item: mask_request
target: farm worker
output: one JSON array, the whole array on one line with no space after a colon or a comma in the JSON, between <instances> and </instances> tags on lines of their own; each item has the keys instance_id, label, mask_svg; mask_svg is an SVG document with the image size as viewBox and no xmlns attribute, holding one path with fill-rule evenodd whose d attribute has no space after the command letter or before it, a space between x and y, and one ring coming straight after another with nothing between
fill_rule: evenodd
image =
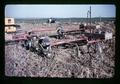
<instances>
[{"instance_id":1,"label":"farm worker","mask_svg":"<svg viewBox=\"0 0 120 84\"><path fill-rule=\"evenodd\" d=\"M63 28L60 23L58 27L57 26L57 31L58 37L59 39L63 38L64 34L63 35L64 31Z\"/></svg>"}]
</instances>

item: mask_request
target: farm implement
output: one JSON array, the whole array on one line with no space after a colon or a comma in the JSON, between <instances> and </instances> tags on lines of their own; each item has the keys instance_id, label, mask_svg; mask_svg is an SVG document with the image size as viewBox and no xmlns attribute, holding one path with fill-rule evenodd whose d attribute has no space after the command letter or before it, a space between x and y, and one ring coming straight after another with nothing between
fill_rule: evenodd
<instances>
[{"instance_id":1,"label":"farm implement","mask_svg":"<svg viewBox=\"0 0 120 84\"><path fill-rule=\"evenodd\" d=\"M12 35L10 40L6 40L6 43L15 42L20 42L22 46L26 48L26 49L31 51L33 52L37 52L37 53L45 56L49 56L52 50L51 48L56 47L61 46L66 48L71 46L76 47L77 44L77 46L88 45L95 45L95 44L99 45L99 42L103 42L101 41L106 40L112 39L112 33L104 32L99 33L93 32L91 32L91 29L94 29L95 31L95 28L89 26L83 27L85 26L80 26L80 28L78 29L65 29L61 30L63 29L56 30L48 29L44 30L46 29L32 30L31 32L19 34L14 34ZM57 34L45 36L39 36L35 33L38 32L43 32L45 31L57 31ZM88 31L90 32L86 32L86 30Z\"/></svg>"}]
</instances>

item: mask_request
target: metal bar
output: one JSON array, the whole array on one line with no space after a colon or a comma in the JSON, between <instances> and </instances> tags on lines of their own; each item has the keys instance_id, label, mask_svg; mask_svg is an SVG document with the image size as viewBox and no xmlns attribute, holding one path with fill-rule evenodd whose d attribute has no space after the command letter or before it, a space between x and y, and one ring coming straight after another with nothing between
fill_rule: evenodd
<instances>
[{"instance_id":1,"label":"metal bar","mask_svg":"<svg viewBox=\"0 0 120 84\"><path fill-rule=\"evenodd\" d=\"M81 38L77 39L70 39L58 40L51 42L51 46L59 45L67 43L71 43L78 42L84 40L88 40L85 38Z\"/></svg>"},{"instance_id":2,"label":"metal bar","mask_svg":"<svg viewBox=\"0 0 120 84\"><path fill-rule=\"evenodd\" d=\"M34 32L38 32L51 31L56 31L55 27L54 29L46 28L44 29L35 29L31 31ZM73 28L75 29L71 28L66 28L68 29L64 29L64 31L70 31L79 30L79 28Z\"/></svg>"},{"instance_id":3,"label":"metal bar","mask_svg":"<svg viewBox=\"0 0 120 84\"><path fill-rule=\"evenodd\" d=\"M85 40L86 40L88 44L93 44L101 41L103 41L99 39L95 40L87 41L87 38L83 37L82 38L71 40L73 39L70 39L58 40L51 42L51 46L58 46L66 43L70 43L79 42Z\"/></svg>"}]
</instances>

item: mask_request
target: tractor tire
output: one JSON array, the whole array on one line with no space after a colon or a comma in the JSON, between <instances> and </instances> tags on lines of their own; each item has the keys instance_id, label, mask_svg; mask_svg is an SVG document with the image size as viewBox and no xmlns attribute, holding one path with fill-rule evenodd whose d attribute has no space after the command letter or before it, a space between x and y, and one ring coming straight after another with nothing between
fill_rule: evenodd
<instances>
[{"instance_id":1,"label":"tractor tire","mask_svg":"<svg viewBox=\"0 0 120 84\"><path fill-rule=\"evenodd\" d=\"M25 47L25 41L23 41L20 43L22 47Z\"/></svg>"},{"instance_id":2,"label":"tractor tire","mask_svg":"<svg viewBox=\"0 0 120 84\"><path fill-rule=\"evenodd\" d=\"M24 44L21 44L22 47L25 47Z\"/></svg>"},{"instance_id":3,"label":"tractor tire","mask_svg":"<svg viewBox=\"0 0 120 84\"><path fill-rule=\"evenodd\" d=\"M26 46L26 50L29 50L29 46Z\"/></svg>"}]
</instances>

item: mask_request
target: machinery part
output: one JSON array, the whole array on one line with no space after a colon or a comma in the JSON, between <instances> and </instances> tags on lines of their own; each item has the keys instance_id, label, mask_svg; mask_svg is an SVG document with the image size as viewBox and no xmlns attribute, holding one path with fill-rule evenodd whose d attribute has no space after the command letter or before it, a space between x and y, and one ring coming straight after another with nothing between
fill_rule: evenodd
<instances>
[{"instance_id":1,"label":"machinery part","mask_svg":"<svg viewBox=\"0 0 120 84\"><path fill-rule=\"evenodd\" d=\"M85 32L85 28L84 24L80 24L79 27L79 28L81 31L81 33Z\"/></svg>"},{"instance_id":2,"label":"machinery part","mask_svg":"<svg viewBox=\"0 0 120 84\"><path fill-rule=\"evenodd\" d=\"M105 34L104 33L98 34L100 33L84 33L87 38L88 36L88 40L94 40L101 39L99 40L105 39Z\"/></svg>"},{"instance_id":3,"label":"machinery part","mask_svg":"<svg viewBox=\"0 0 120 84\"><path fill-rule=\"evenodd\" d=\"M18 28L20 28L20 25L15 24L15 19L13 18L5 18L5 32L8 33L16 33Z\"/></svg>"},{"instance_id":4,"label":"machinery part","mask_svg":"<svg viewBox=\"0 0 120 84\"><path fill-rule=\"evenodd\" d=\"M113 38L113 34L110 32L106 32L105 35L105 40L108 40Z\"/></svg>"},{"instance_id":5,"label":"machinery part","mask_svg":"<svg viewBox=\"0 0 120 84\"><path fill-rule=\"evenodd\" d=\"M88 52L90 55L96 53L96 43L92 44L89 44L88 47Z\"/></svg>"},{"instance_id":6,"label":"machinery part","mask_svg":"<svg viewBox=\"0 0 120 84\"><path fill-rule=\"evenodd\" d=\"M57 27L57 29L58 39L62 39L64 36L64 31L62 26L61 25Z\"/></svg>"},{"instance_id":7,"label":"machinery part","mask_svg":"<svg viewBox=\"0 0 120 84\"><path fill-rule=\"evenodd\" d=\"M5 32L8 33L15 33L16 31L16 27L12 26L6 26L5 28Z\"/></svg>"},{"instance_id":8,"label":"machinery part","mask_svg":"<svg viewBox=\"0 0 120 84\"><path fill-rule=\"evenodd\" d=\"M38 51L38 53L40 53L48 57L49 56L50 56L51 47L49 38L47 37L41 37L38 42L39 45L37 46L39 46Z\"/></svg>"},{"instance_id":9,"label":"machinery part","mask_svg":"<svg viewBox=\"0 0 120 84\"><path fill-rule=\"evenodd\" d=\"M30 37L31 33L30 31L28 34L29 35L24 36L26 37L26 40L24 40L22 46L26 48L26 50L32 49L31 48L32 44L31 39L31 35Z\"/></svg>"},{"instance_id":10,"label":"machinery part","mask_svg":"<svg viewBox=\"0 0 120 84\"><path fill-rule=\"evenodd\" d=\"M80 24L79 27L79 29L83 28L82 29L84 28L84 24Z\"/></svg>"},{"instance_id":11,"label":"machinery part","mask_svg":"<svg viewBox=\"0 0 120 84\"><path fill-rule=\"evenodd\" d=\"M33 36L32 38L31 36L30 42L31 40L31 44L30 51L35 52L37 52L38 46L38 37L37 36Z\"/></svg>"},{"instance_id":12,"label":"machinery part","mask_svg":"<svg viewBox=\"0 0 120 84\"><path fill-rule=\"evenodd\" d=\"M50 41L48 37L41 37L39 38L35 36L30 38L32 39L30 40L28 40L25 42L26 48L33 52L35 52L39 55L42 55L48 57L49 56L50 57L51 48Z\"/></svg>"},{"instance_id":13,"label":"machinery part","mask_svg":"<svg viewBox=\"0 0 120 84\"><path fill-rule=\"evenodd\" d=\"M26 40L22 42L22 46L26 48L26 50L29 50L31 47L31 41L30 40Z\"/></svg>"},{"instance_id":14,"label":"machinery part","mask_svg":"<svg viewBox=\"0 0 120 84\"><path fill-rule=\"evenodd\" d=\"M49 18L51 19L48 19L47 23L55 23L57 21L53 18Z\"/></svg>"}]
</instances>

